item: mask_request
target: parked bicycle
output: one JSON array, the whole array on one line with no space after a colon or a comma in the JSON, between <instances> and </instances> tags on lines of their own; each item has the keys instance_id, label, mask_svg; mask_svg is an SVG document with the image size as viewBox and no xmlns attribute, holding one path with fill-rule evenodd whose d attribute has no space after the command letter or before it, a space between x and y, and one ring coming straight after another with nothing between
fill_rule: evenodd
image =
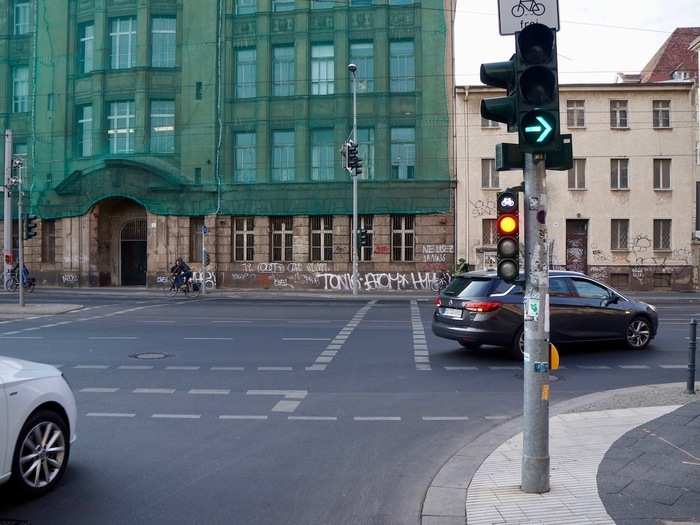
<instances>
[{"instance_id":1,"label":"parked bicycle","mask_svg":"<svg viewBox=\"0 0 700 525\"><path fill-rule=\"evenodd\" d=\"M438 274L431 284L431 287L434 292L438 292L445 288L450 284L451 280L451 276L448 271L444 271Z\"/></svg>"},{"instance_id":2,"label":"parked bicycle","mask_svg":"<svg viewBox=\"0 0 700 525\"><path fill-rule=\"evenodd\" d=\"M532 13L536 16L540 16L544 14L546 9L543 3L539 3L535 0L519 0L519 3L513 7L511 11L513 16L518 17L524 16L526 12Z\"/></svg>"}]
</instances>

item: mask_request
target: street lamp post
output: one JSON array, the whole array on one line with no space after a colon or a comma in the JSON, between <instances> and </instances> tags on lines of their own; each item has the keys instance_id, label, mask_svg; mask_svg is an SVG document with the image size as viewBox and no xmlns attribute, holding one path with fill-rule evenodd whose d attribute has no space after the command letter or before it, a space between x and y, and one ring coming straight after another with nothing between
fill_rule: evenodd
<instances>
[{"instance_id":1,"label":"street lamp post","mask_svg":"<svg viewBox=\"0 0 700 525\"><path fill-rule=\"evenodd\" d=\"M353 169L352 173L353 189L353 207L352 230L352 294L357 296L359 287L358 268L358 200L357 177L357 170ZM356 74L357 70L357 66L352 63L348 65L348 69L352 75L353 79L352 85L353 97L353 116L352 139L353 143L357 146L357 79Z\"/></svg>"}]
</instances>

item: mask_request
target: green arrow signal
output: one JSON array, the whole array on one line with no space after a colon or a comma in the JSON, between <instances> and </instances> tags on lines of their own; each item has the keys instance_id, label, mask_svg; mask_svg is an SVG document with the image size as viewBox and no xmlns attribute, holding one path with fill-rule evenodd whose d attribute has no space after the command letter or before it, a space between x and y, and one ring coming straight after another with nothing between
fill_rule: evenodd
<instances>
[{"instance_id":1,"label":"green arrow signal","mask_svg":"<svg viewBox=\"0 0 700 525\"><path fill-rule=\"evenodd\" d=\"M552 131L553 127L549 124L545 118L541 116L537 116L536 119L541 125L534 125L526 127L525 130L526 133L540 133L539 137L537 137L536 142L541 143L545 141Z\"/></svg>"}]
</instances>

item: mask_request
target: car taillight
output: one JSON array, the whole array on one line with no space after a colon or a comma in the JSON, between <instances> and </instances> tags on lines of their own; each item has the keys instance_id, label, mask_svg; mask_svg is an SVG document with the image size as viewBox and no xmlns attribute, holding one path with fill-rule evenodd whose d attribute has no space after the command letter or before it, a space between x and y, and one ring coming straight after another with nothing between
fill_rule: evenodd
<instances>
[{"instance_id":1,"label":"car taillight","mask_svg":"<svg viewBox=\"0 0 700 525\"><path fill-rule=\"evenodd\" d=\"M434 305L434 306L438 307L442 306L441 299L440 295L435 298Z\"/></svg>"},{"instance_id":2,"label":"car taillight","mask_svg":"<svg viewBox=\"0 0 700 525\"><path fill-rule=\"evenodd\" d=\"M492 312L498 310L501 306L501 302L490 301L488 302L471 302L463 304L465 309L471 312L477 312L481 313L488 312Z\"/></svg>"}]
</instances>

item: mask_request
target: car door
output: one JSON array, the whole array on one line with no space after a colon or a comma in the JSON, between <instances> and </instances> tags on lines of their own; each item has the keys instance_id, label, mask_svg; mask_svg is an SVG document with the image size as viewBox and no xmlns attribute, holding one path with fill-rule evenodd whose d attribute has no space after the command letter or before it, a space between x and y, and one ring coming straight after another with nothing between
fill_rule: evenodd
<instances>
[{"instance_id":1,"label":"car door","mask_svg":"<svg viewBox=\"0 0 700 525\"><path fill-rule=\"evenodd\" d=\"M1 375L0 378L0 480L3 476L10 468L9 464L8 443L9 436L8 435L8 421L6 392Z\"/></svg>"},{"instance_id":2,"label":"car door","mask_svg":"<svg viewBox=\"0 0 700 525\"><path fill-rule=\"evenodd\" d=\"M575 340L577 336L576 315L576 309L577 307L574 296L574 292L568 277L564 276L550 276L549 280L550 314L550 337L553 342L563 342Z\"/></svg>"},{"instance_id":3,"label":"car door","mask_svg":"<svg viewBox=\"0 0 700 525\"><path fill-rule=\"evenodd\" d=\"M630 313L621 302L611 302L611 298L618 296L604 285L579 277L571 279L576 295L576 301L579 306L579 315L577 315L577 322L580 327L580 339L588 340L601 339L614 339L623 337Z\"/></svg>"}]
</instances>

